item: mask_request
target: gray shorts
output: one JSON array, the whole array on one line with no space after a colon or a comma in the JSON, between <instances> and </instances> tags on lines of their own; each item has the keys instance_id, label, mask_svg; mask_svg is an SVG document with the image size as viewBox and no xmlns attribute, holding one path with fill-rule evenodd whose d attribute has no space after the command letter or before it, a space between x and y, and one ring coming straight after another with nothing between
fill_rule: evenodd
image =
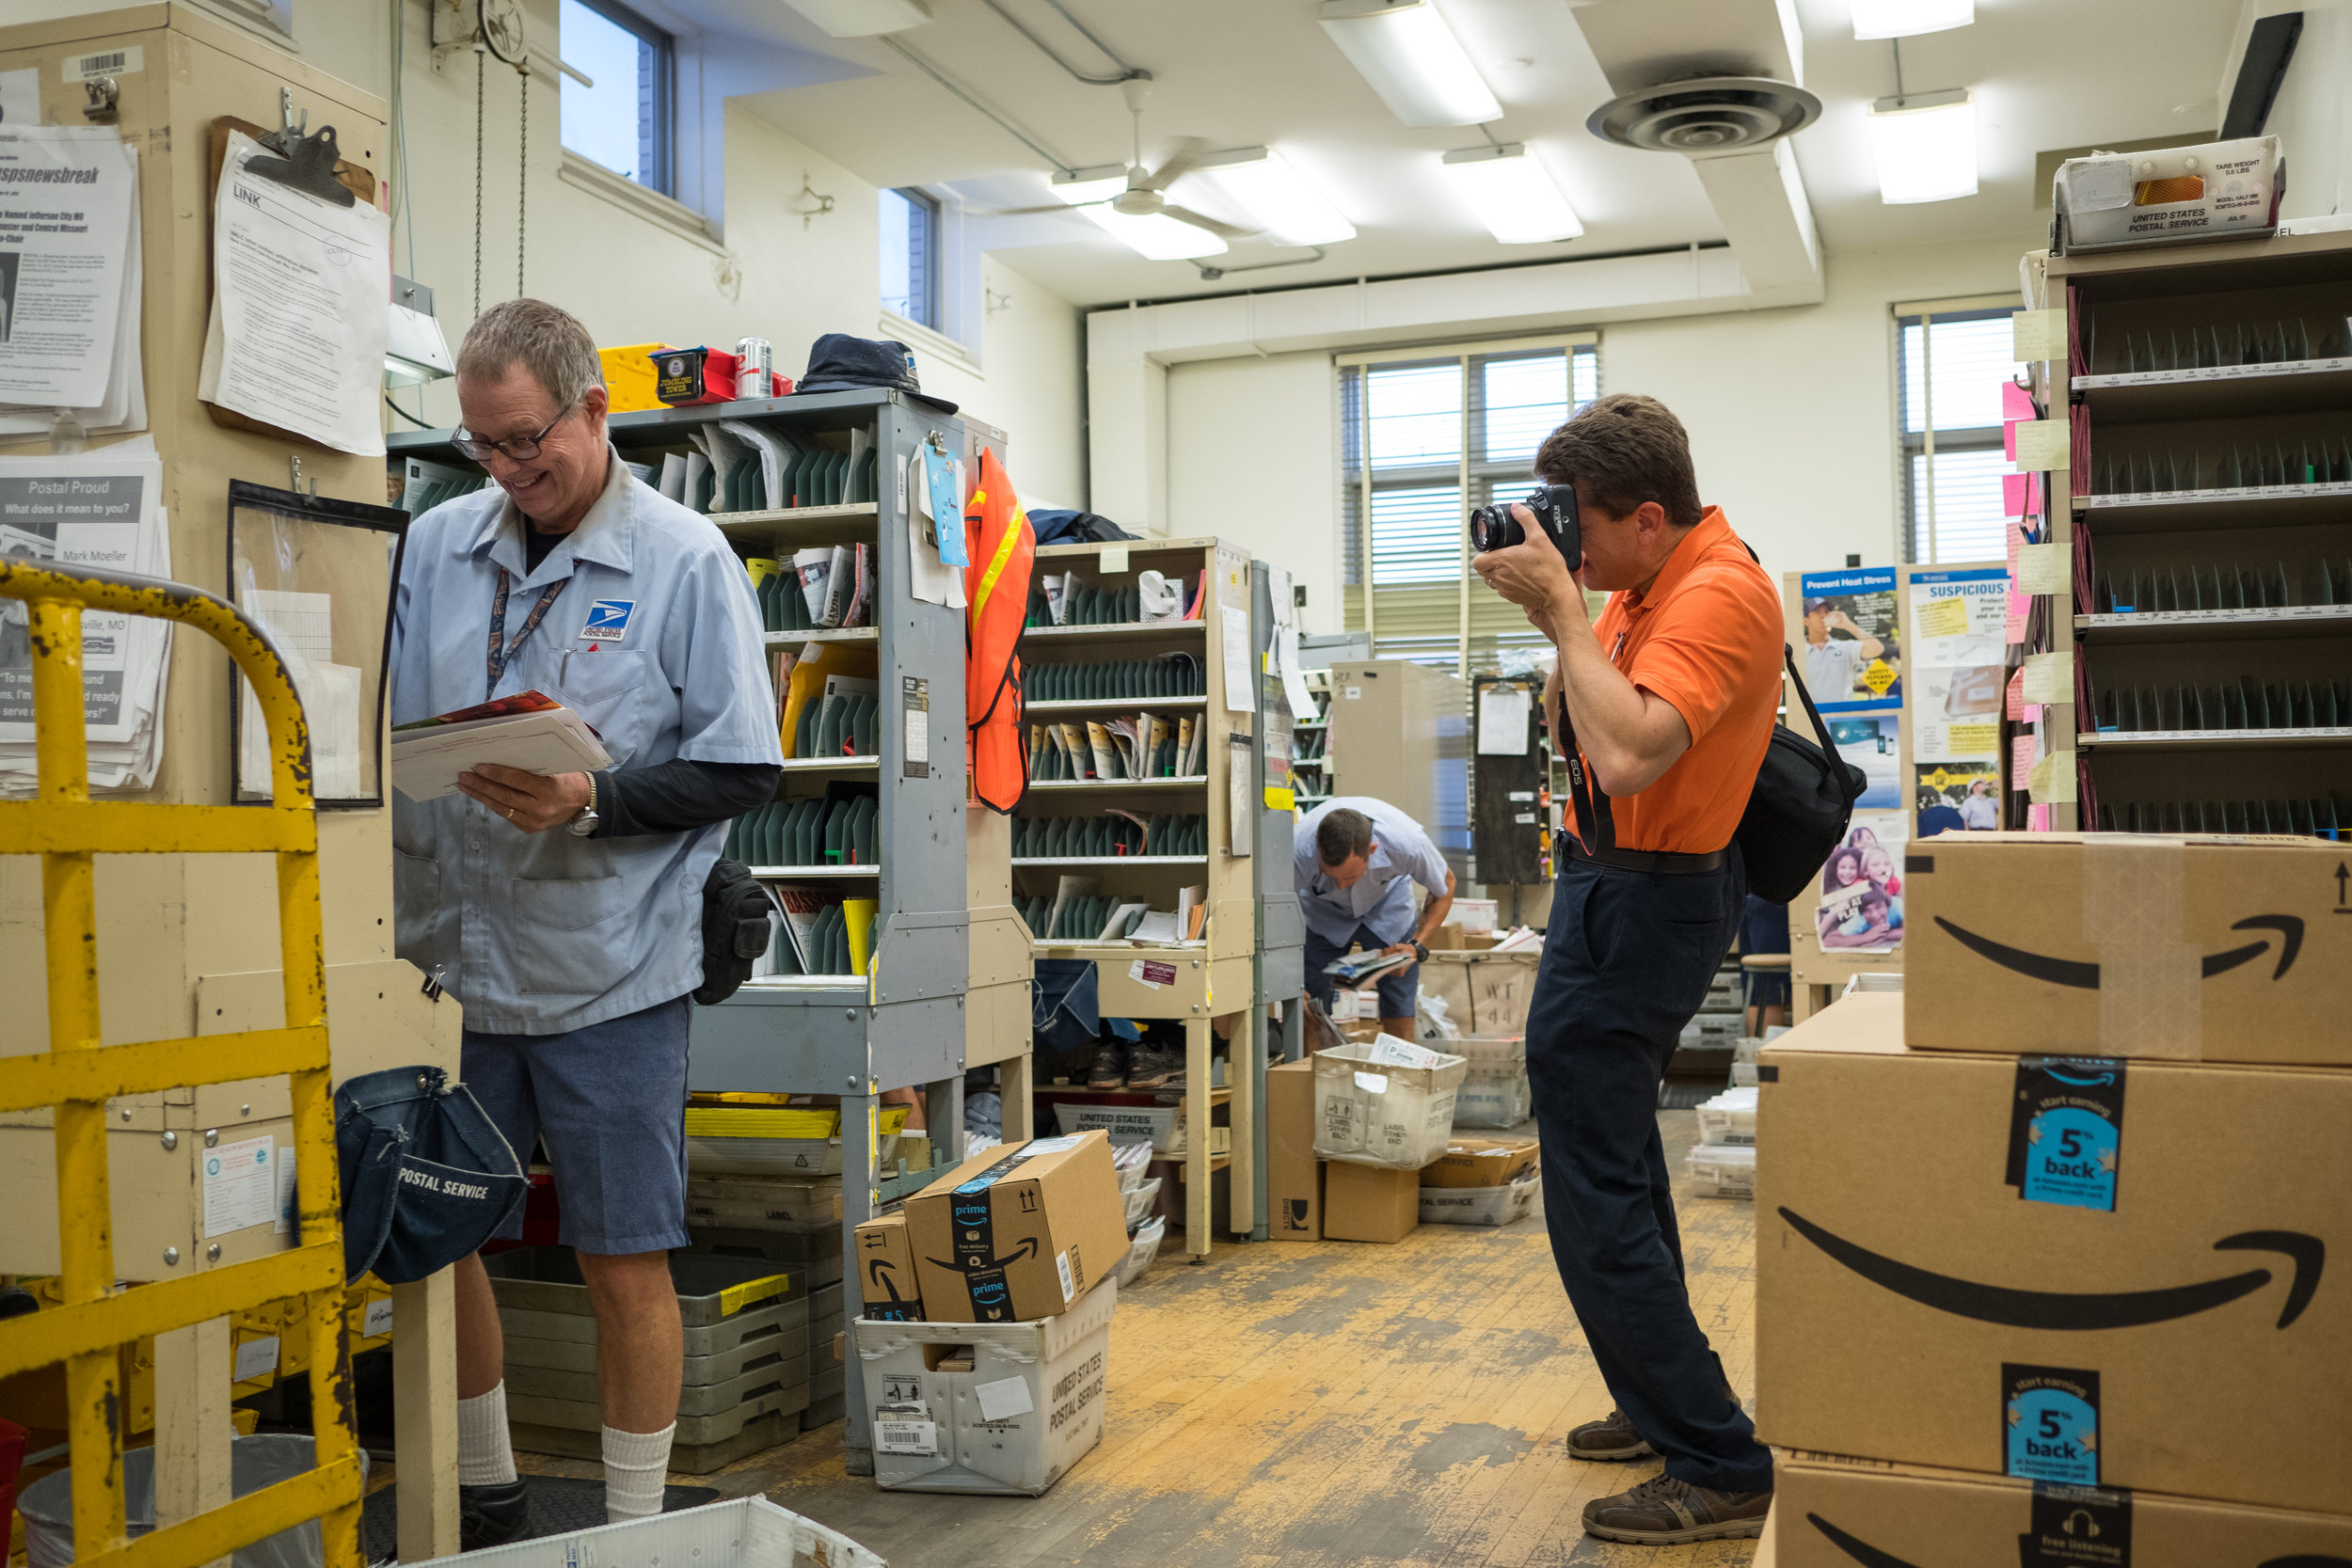
<instances>
[{"instance_id":1,"label":"gray shorts","mask_svg":"<svg viewBox=\"0 0 2352 1568\"><path fill-rule=\"evenodd\" d=\"M464 1031L460 1077L526 1165L535 1141L545 1142L561 1214L559 1237L563 1244L595 1255L622 1255L666 1250L688 1245L685 1213L686 1156L683 1129L691 999L683 998L562 1035L528 1036ZM500 1239L520 1239L524 1214L519 1207L496 1234Z\"/></svg>"}]
</instances>

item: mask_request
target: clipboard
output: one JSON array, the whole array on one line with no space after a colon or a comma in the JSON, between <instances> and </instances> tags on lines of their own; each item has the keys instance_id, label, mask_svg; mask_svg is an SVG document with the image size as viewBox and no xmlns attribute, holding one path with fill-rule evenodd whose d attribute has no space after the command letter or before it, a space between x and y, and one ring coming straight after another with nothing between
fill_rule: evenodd
<instances>
[{"instance_id":1,"label":"clipboard","mask_svg":"<svg viewBox=\"0 0 2352 1568\"><path fill-rule=\"evenodd\" d=\"M324 125L316 135L296 139L293 145L301 161L288 160L300 181L287 180L298 189L311 190L322 168L331 164L332 181L357 201L376 204L377 180L371 170L335 156L334 127ZM284 135L231 115L214 118L210 124L204 252L206 264L207 310L217 281L213 273L215 248L211 224L232 131L269 146ZM261 421L207 402L201 404L215 425L299 443L325 451L336 451L309 436Z\"/></svg>"}]
</instances>

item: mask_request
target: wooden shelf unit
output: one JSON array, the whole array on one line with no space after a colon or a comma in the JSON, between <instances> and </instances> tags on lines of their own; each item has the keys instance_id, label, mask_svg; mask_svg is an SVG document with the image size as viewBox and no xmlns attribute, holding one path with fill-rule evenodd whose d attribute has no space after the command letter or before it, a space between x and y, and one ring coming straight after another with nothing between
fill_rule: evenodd
<instances>
[{"instance_id":1,"label":"wooden shelf unit","mask_svg":"<svg viewBox=\"0 0 2352 1568\"><path fill-rule=\"evenodd\" d=\"M1059 876L1079 868L1101 873L1101 891L1172 910L1183 885L1207 887L1205 940L1178 947L1031 939L1036 958L1082 958L1095 963L1102 1017L1182 1021L1185 1036L1187 1123L1195 1129L1211 1125L1212 1017L1243 1014L1231 1042L1229 1070L1243 1088L1225 1103L1238 1168L1231 1180L1231 1229L1244 1239L1263 1218L1254 1212L1256 1096L1248 1088L1248 1051L1263 1052L1263 1010L1252 1006L1258 855L1232 853L1232 736L1255 736L1253 697L1246 692L1230 707L1222 640L1224 615L1252 620L1249 558L1237 546L1204 537L1041 546L1035 580L1074 570L1089 583L1120 582L1148 569L1179 580L1188 600L1206 574L1206 590L1199 620L1112 626L1031 626L1023 632L1021 654L1025 670L1051 663L1151 657L1180 649L1200 660L1203 692L1189 699L1087 699L1080 706L1108 715L1161 711L1209 725L1203 774L1191 779L1113 781L1111 790L1151 791L1154 806L1180 802L1206 817L1206 855L1014 859L1011 863L1015 897L1053 896ZM1188 1141L1184 1248L1197 1260L1212 1250L1208 1138ZM1093 816L1100 784L1033 784L1019 816ZM1169 966L1173 977L1152 978L1144 964ZM1040 719L1068 705L1038 704Z\"/></svg>"},{"instance_id":2,"label":"wooden shelf unit","mask_svg":"<svg viewBox=\"0 0 2352 1568\"><path fill-rule=\"evenodd\" d=\"M2352 234L2323 233L2102 254L2027 257L2026 275L2036 307L2064 310L2074 363L2037 362L2032 381L2049 417L2068 419L2075 457L2089 471L2044 473L2054 498L2052 536L2066 559L2092 561L2092 576L2053 605L2047 650L2072 656L2092 710L2055 704L2044 745L2074 749L2077 800L2051 803L2053 827L2176 832L2236 822L2231 831L2303 831L2290 824L2243 822L2238 814L2268 804L2332 801L2340 833L2351 832L2352 716L2292 728L2201 729L2196 723L2100 729L2103 694L2169 686L2352 679L2352 487L2341 467L2352 454L2352 358L2336 354L2352 303ZM2124 573L2236 572L2239 564L2288 580L2300 603L2250 609L2116 610L2108 586ZM2178 344L2183 330L2235 350L2238 322L2258 325L2267 335L2300 323L2293 356L2254 364L2195 363L2150 368L2142 343ZM2186 482L2232 480L2228 488L2125 491L2108 483L2126 458L2192 465ZM2243 452L2257 446L2298 461L2307 445L2335 454L2333 472L2260 473L2249 483ZM2323 592L2317 574L2325 562L2336 576Z\"/></svg>"}]
</instances>

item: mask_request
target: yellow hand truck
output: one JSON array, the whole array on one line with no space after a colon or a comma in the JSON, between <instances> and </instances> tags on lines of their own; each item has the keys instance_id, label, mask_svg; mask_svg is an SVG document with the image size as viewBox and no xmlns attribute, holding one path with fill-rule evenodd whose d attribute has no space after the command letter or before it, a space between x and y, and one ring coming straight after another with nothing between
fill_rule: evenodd
<instances>
[{"instance_id":1,"label":"yellow hand truck","mask_svg":"<svg viewBox=\"0 0 2352 1568\"><path fill-rule=\"evenodd\" d=\"M0 1057L0 1111L54 1110L63 1305L0 1323L0 1378L59 1362L65 1364L75 1562L94 1568L193 1568L313 1518L321 1522L326 1568L357 1568L361 1485L344 1330L344 1285L310 749L304 716L286 667L262 629L223 599L178 582L87 568L70 572L0 558L0 594L28 606L37 742L38 793L32 801L0 801L0 853L41 854L50 1047L47 1053ZM294 1297L309 1339L316 1463L310 1471L126 1543L118 1349L130 1342ZM181 1278L116 1291L104 1120L109 1098L279 1074L290 1078L300 1243L285 1252ZM94 862L99 853L272 853L276 856L285 1027L115 1046L100 1045ZM164 618L199 629L222 644L250 683L267 725L274 791L266 806L219 806L91 801L87 784L81 622L86 608Z\"/></svg>"}]
</instances>

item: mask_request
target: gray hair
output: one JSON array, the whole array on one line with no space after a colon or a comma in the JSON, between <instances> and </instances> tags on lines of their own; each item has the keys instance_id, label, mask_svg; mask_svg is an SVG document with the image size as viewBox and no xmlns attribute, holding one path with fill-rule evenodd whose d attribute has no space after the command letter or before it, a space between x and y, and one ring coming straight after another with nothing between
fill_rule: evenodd
<instances>
[{"instance_id":1,"label":"gray hair","mask_svg":"<svg viewBox=\"0 0 2352 1568\"><path fill-rule=\"evenodd\" d=\"M473 380L494 382L503 379L517 363L551 395L559 409L568 410L603 381L599 353L585 326L562 309L535 299L515 298L493 306L475 320L465 337L456 360L457 374Z\"/></svg>"}]
</instances>

